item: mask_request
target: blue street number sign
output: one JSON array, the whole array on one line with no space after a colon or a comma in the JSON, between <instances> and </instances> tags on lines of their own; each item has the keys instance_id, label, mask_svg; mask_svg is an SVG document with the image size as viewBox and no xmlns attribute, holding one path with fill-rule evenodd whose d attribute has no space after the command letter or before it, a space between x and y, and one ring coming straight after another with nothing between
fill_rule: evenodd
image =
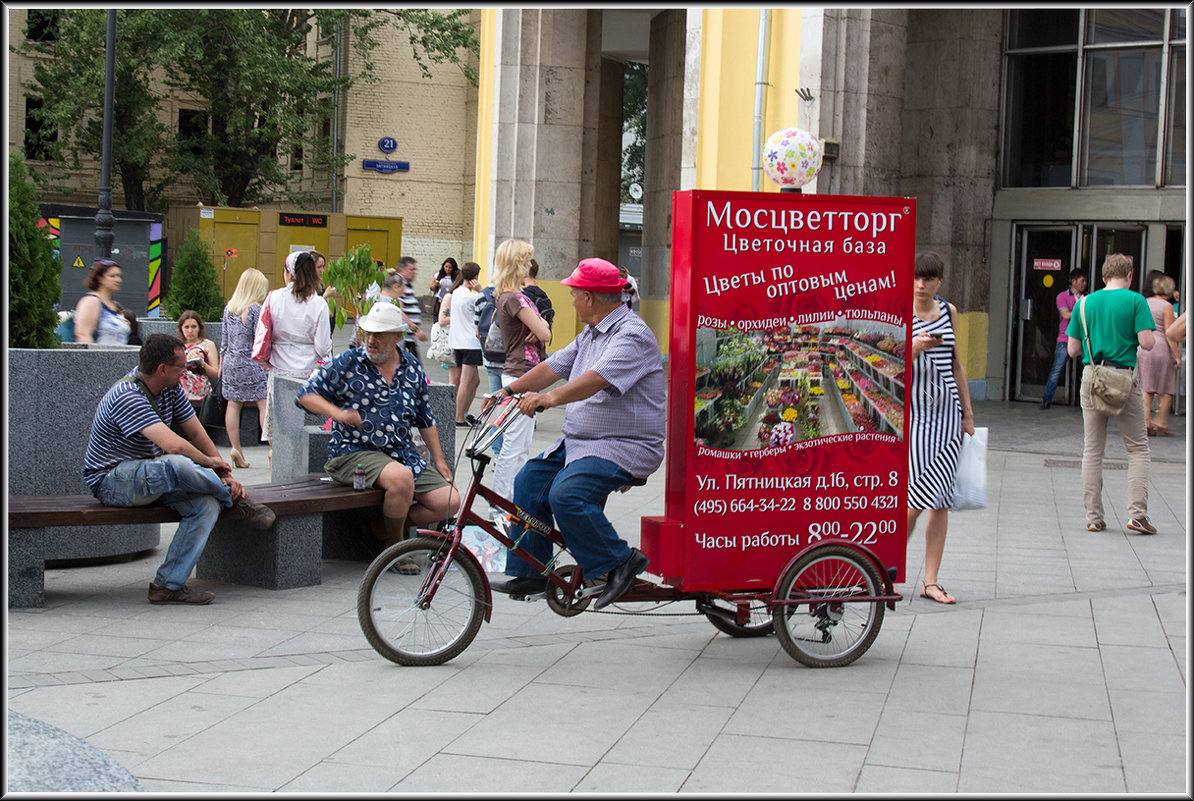
<instances>
[{"instance_id":1,"label":"blue street number sign","mask_svg":"<svg viewBox=\"0 0 1194 801\"><path fill-rule=\"evenodd\" d=\"M396 139L392 137L384 137L379 140L378 145L379 150L387 154L395 151L397 147Z\"/></svg>"}]
</instances>

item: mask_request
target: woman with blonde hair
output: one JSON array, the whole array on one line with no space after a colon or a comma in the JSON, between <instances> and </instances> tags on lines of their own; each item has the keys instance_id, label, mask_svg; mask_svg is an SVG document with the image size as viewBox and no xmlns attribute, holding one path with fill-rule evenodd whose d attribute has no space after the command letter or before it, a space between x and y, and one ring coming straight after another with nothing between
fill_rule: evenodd
<instances>
[{"instance_id":1,"label":"woman with blonde hair","mask_svg":"<svg viewBox=\"0 0 1194 801\"><path fill-rule=\"evenodd\" d=\"M540 362L546 354L544 347L551 339L551 328L539 314L534 302L521 291L522 280L528 276L534 247L522 240L512 239L504 242L497 248L494 260L494 288L496 311L493 322L500 327L506 354L502 377L503 388L508 386ZM512 498L514 479L527 460L534 429L534 418L520 415L503 434L503 444L495 465L493 488L500 496ZM495 512L495 523L505 529L504 515Z\"/></svg>"},{"instance_id":2,"label":"woman with blonde hair","mask_svg":"<svg viewBox=\"0 0 1194 801\"><path fill-rule=\"evenodd\" d=\"M260 430L264 431L265 424L266 374L262 366L251 358L253 340L262 305L269 289L268 280L263 273L255 268L249 268L242 273L235 290L224 309L221 334L221 393L227 401L225 423L231 450L230 460L236 468L245 468L251 466L243 454L239 437L242 406L247 403L255 404L257 410Z\"/></svg>"},{"instance_id":3,"label":"woman with blonde hair","mask_svg":"<svg viewBox=\"0 0 1194 801\"><path fill-rule=\"evenodd\" d=\"M1147 435L1152 436L1171 436L1171 432L1166 423L1177 389L1176 373L1181 361L1181 351L1178 345L1166 339L1163 344L1159 336L1157 342L1151 350L1138 349L1137 362L1142 390ZM1152 295L1146 298L1157 331L1164 334L1175 318L1172 302L1175 285L1174 278L1159 272L1151 282ZM1154 416L1152 410L1154 398L1157 402L1157 411Z\"/></svg>"}]
</instances>

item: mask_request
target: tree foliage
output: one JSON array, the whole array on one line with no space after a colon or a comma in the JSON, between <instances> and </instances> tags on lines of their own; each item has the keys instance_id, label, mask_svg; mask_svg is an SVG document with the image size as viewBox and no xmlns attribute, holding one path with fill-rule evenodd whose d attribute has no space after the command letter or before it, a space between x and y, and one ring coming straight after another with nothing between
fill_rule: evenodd
<instances>
[{"instance_id":1,"label":"tree foliage","mask_svg":"<svg viewBox=\"0 0 1194 801\"><path fill-rule=\"evenodd\" d=\"M9 344L13 347L50 348L60 343L54 331L58 323L54 308L61 298L60 265L50 242L38 225L40 211L23 155L19 150L9 150L9 250L8 269L10 286L9 309Z\"/></svg>"},{"instance_id":2,"label":"tree foliage","mask_svg":"<svg viewBox=\"0 0 1194 801\"><path fill-rule=\"evenodd\" d=\"M629 194L629 187L631 183L643 184L645 175L645 157L647 98L647 63L627 62L624 69L625 80L623 102L623 132L634 136L633 140L624 146L622 153L621 203L639 202L632 199Z\"/></svg>"},{"instance_id":3,"label":"tree foliage","mask_svg":"<svg viewBox=\"0 0 1194 801\"><path fill-rule=\"evenodd\" d=\"M34 112L40 124L60 133L56 141L46 142L51 159L58 162L58 169L50 171L47 177L50 187L70 194L69 170L81 167L81 156L101 156L106 38L106 10L97 8L59 11L55 38L24 44L27 51L45 56L34 63L34 80L27 88L28 95L41 101L41 107ZM155 10L130 8L119 11L114 79L112 158L113 173L119 176L128 210L146 210L159 206L164 181L151 182L151 174L163 161L163 142L167 131L156 115L160 100L151 90L151 74L162 56L162 32L158 29Z\"/></svg>"},{"instance_id":4,"label":"tree foliage","mask_svg":"<svg viewBox=\"0 0 1194 801\"><path fill-rule=\"evenodd\" d=\"M373 303L365 297L371 284L381 284L386 274L384 267L372 259L370 246L364 243L328 265L324 273L324 281L337 290L329 302L337 327L342 327L349 316L358 320L368 311Z\"/></svg>"},{"instance_id":5,"label":"tree foliage","mask_svg":"<svg viewBox=\"0 0 1194 801\"><path fill-rule=\"evenodd\" d=\"M213 263L211 250L201 238L197 229L192 228L187 231L172 268L170 289L162 301L163 310L174 320L185 310L194 310L206 321L216 321L222 319L224 300L220 292Z\"/></svg>"},{"instance_id":6,"label":"tree foliage","mask_svg":"<svg viewBox=\"0 0 1194 801\"><path fill-rule=\"evenodd\" d=\"M349 162L353 156L332 152L329 137L323 136L323 120L330 117L335 96L359 81L376 81L372 55L382 28L389 25L406 34L424 77L431 77L429 64L456 63L475 84L476 72L463 61L470 52L479 52L479 40L466 19L468 10L371 9L201 8L120 9L117 24L117 85L113 148L113 169L121 178L128 209L152 207L164 186L147 184L159 164L192 184L202 203L241 206L284 198L301 206L314 199L289 190L290 175L279 159L301 148L305 161L324 171L334 171ZM59 35L54 42L26 42L24 48L51 57L37 69L28 93L42 101L41 120L62 131L59 156L70 155L75 168L81 153L98 157L103 91L104 11L72 9L59 12ZM150 80L160 76L167 92L193 101L206 120L197 136L169 131L160 122L165 92ZM331 55L335 41L360 64L355 74L337 72ZM324 47L310 48L312 31Z\"/></svg>"}]
</instances>

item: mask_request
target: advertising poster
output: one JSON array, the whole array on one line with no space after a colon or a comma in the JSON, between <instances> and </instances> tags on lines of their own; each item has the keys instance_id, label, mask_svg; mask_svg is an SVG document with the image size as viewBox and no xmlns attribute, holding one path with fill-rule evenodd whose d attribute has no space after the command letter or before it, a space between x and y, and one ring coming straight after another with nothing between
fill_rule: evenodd
<instances>
[{"instance_id":1,"label":"advertising poster","mask_svg":"<svg viewBox=\"0 0 1194 801\"><path fill-rule=\"evenodd\" d=\"M847 540L872 552L903 581L906 529L908 374L904 357L910 341L916 202L908 198L828 196L693 190L674 194L667 471L664 517L644 519L642 542L655 572L686 590L770 589L792 557L818 543Z\"/></svg>"}]
</instances>

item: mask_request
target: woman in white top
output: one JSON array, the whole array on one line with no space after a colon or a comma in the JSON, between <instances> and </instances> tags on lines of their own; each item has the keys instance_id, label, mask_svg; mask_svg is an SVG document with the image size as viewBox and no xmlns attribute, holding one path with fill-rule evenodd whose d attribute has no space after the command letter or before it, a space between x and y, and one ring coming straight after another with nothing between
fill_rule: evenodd
<instances>
[{"instance_id":1,"label":"woman in white top","mask_svg":"<svg viewBox=\"0 0 1194 801\"><path fill-rule=\"evenodd\" d=\"M329 360L331 355L331 340L328 303L318 292L319 282L314 258L307 252L301 252L294 260L294 277L287 287L271 292L265 302L271 318L272 342L270 360L266 367L268 374L265 426L261 439L272 442L274 435L274 391L275 379L280 376L306 381L316 366Z\"/></svg>"},{"instance_id":2,"label":"woman in white top","mask_svg":"<svg viewBox=\"0 0 1194 801\"><path fill-rule=\"evenodd\" d=\"M122 307L115 300L115 295L122 285L122 269L117 262L107 259L95 261L83 283L89 292L78 301L74 315L75 342L102 344L127 344L131 326L121 313Z\"/></svg>"},{"instance_id":3,"label":"woman in white top","mask_svg":"<svg viewBox=\"0 0 1194 801\"><path fill-rule=\"evenodd\" d=\"M457 271L451 292L444 297L439 322L441 326L448 326L449 345L454 351L456 368L459 372L456 396L456 427L467 427L471 425L468 410L475 397L479 382L479 367L482 363L480 342L477 337L474 316L474 303L480 295L479 264L467 261L463 268Z\"/></svg>"}]
</instances>

